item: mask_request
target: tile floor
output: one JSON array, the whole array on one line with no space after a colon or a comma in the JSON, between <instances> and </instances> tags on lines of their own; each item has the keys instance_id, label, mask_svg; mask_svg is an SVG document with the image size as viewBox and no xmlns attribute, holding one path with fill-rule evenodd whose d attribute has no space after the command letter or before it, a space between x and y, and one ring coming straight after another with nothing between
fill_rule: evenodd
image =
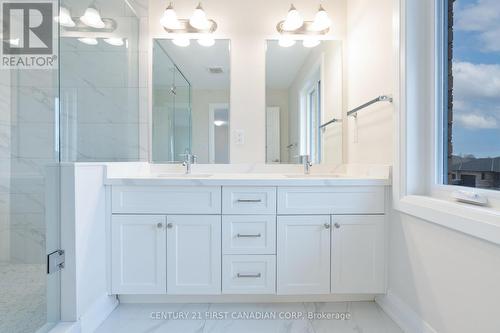
<instances>
[{"instance_id":1,"label":"tile floor","mask_svg":"<svg viewBox=\"0 0 500 333\"><path fill-rule=\"evenodd\" d=\"M14 264L13 263L0 263L0 332L14 332L25 333L34 332L46 323L46 264Z\"/></svg>"},{"instance_id":2,"label":"tile floor","mask_svg":"<svg viewBox=\"0 0 500 333\"><path fill-rule=\"evenodd\" d=\"M253 304L121 304L98 329L95 333L143 333L161 332L166 333L263 333L294 333L404 333L374 302L340 302L338 303L277 303ZM313 313L333 316L342 315L351 317L344 320L329 319L288 318L280 319L280 317L293 315L306 317L308 313ZM250 319L237 319L236 317L245 315L266 316L277 318L264 320ZM207 313L212 314L216 313L221 319L208 318ZM180 313L184 313L190 319L179 319Z\"/></svg>"}]
</instances>

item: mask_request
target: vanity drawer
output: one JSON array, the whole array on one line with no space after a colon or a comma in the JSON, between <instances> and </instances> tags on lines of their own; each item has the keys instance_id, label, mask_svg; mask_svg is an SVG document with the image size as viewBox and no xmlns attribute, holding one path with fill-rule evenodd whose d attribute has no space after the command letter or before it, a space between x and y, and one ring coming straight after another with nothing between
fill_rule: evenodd
<instances>
[{"instance_id":1,"label":"vanity drawer","mask_svg":"<svg viewBox=\"0 0 500 333\"><path fill-rule=\"evenodd\" d=\"M223 214L276 214L276 187L223 187L222 192L222 208Z\"/></svg>"},{"instance_id":2,"label":"vanity drawer","mask_svg":"<svg viewBox=\"0 0 500 333\"><path fill-rule=\"evenodd\" d=\"M276 216L272 215L225 215L222 219L222 244L223 254L275 254L276 248Z\"/></svg>"},{"instance_id":3,"label":"vanity drawer","mask_svg":"<svg viewBox=\"0 0 500 333\"><path fill-rule=\"evenodd\" d=\"M222 294L275 294L275 283L276 259L274 255L223 255L222 290Z\"/></svg>"},{"instance_id":4,"label":"vanity drawer","mask_svg":"<svg viewBox=\"0 0 500 333\"><path fill-rule=\"evenodd\" d=\"M167 214L221 214L221 187L182 187L148 186L112 186L112 213L119 213Z\"/></svg>"},{"instance_id":5,"label":"vanity drawer","mask_svg":"<svg viewBox=\"0 0 500 333\"><path fill-rule=\"evenodd\" d=\"M384 186L351 186L349 187L284 187L278 189L278 214L384 214L385 190Z\"/></svg>"}]
</instances>

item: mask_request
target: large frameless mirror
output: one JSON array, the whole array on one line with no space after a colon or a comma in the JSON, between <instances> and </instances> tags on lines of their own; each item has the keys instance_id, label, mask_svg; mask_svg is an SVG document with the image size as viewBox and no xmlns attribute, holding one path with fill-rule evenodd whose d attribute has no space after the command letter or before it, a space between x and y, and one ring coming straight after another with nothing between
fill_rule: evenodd
<instances>
[{"instance_id":1,"label":"large frameless mirror","mask_svg":"<svg viewBox=\"0 0 500 333\"><path fill-rule=\"evenodd\" d=\"M285 45L276 40L268 40L266 51L266 163L300 163L300 156L308 155L311 161L316 164L320 163L337 164L342 163L342 128L341 121L343 112L342 93L342 45L340 41L298 41L289 43Z\"/></svg>"},{"instance_id":2,"label":"large frameless mirror","mask_svg":"<svg viewBox=\"0 0 500 333\"><path fill-rule=\"evenodd\" d=\"M229 138L230 110L229 106L230 86L230 40L215 40L215 44L208 46L203 46L195 40L155 39L153 43L153 83L152 88L153 116L152 161L156 163L169 163L182 161L187 152L196 155L197 163L229 163Z\"/></svg>"}]
</instances>

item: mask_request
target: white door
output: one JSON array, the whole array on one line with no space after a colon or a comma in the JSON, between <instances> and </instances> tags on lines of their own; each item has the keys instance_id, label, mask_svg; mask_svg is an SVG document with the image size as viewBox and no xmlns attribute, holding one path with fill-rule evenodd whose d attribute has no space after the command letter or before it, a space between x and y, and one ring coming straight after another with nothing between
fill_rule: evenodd
<instances>
[{"instance_id":1,"label":"white door","mask_svg":"<svg viewBox=\"0 0 500 333\"><path fill-rule=\"evenodd\" d=\"M326 294L330 292L330 216L278 216L277 241L277 294Z\"/></svg>"},{"instance_id":2,"label":"white door","mask_svg":"<svg viewBox=\"0 0 500 333\"><path fill-rule=\"evenodd\" d=\"M280 107L267 107L266 118L266 163L280 163L281 160L280 155Z\"/></svg>"},{"instance_id":3,"label":"white door","mask_svg":"<svg viewBox=\"0 0 500 333\"><path fill-rule=\"evenodd\" d=\"M187 216L167 216L167 294L221 294L221 216L195 215Z\"/></svg>"},{"instance_id":4,"label":"white door","mask_svg":"<svg viewBox=\"0 0 500 333\"><path fill-rule=\"evenodd\" d=\"M112 244L111 248L112 254L112 293L117 294L166 294L166 216L128 215L114 215L112 218L111 232L112 236Z\"/></svg>"},{"instance_id":5,"label":"white door","mask_svg":"<svg viewBox=\"0 0 500 333\"><path fill-rule=\"evenodd\" d=\"M384 215L341 215L343 216L332 216L333 231L332 232L332 262L331 266L332 272L332 293L385 293L385 219Z\"/></svg>"}]
</instances>

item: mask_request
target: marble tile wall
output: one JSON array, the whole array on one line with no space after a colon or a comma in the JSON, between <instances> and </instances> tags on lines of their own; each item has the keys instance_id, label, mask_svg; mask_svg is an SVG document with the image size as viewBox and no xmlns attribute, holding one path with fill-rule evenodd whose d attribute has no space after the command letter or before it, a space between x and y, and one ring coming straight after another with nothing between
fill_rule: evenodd
<instances>
[{"instance_id":1,"label":"marble tile wall","mask_svg":"<svg viewBox=\"0 0 500 333\"><path fill-rule=\"evenodd\" d=\"M115 19L118 28L110 35L125 39L125 46L113 46L102 41L106 34L89 35L85 33L61 33L60 47L61 109L61 152L63 161L129 161L148 160L147 71L147 44L141 42L144 32L141 27L148 27L143 22L147 17L147 1L130 1L131 7L123 0L110 0L96 3L103 17ZM73 16L80 16L88 5L87 1L78 1L74 0L66 3ZM87 45L79 41L77 37L97 37L98 45Z\"/></svg>"}]
</instances>

